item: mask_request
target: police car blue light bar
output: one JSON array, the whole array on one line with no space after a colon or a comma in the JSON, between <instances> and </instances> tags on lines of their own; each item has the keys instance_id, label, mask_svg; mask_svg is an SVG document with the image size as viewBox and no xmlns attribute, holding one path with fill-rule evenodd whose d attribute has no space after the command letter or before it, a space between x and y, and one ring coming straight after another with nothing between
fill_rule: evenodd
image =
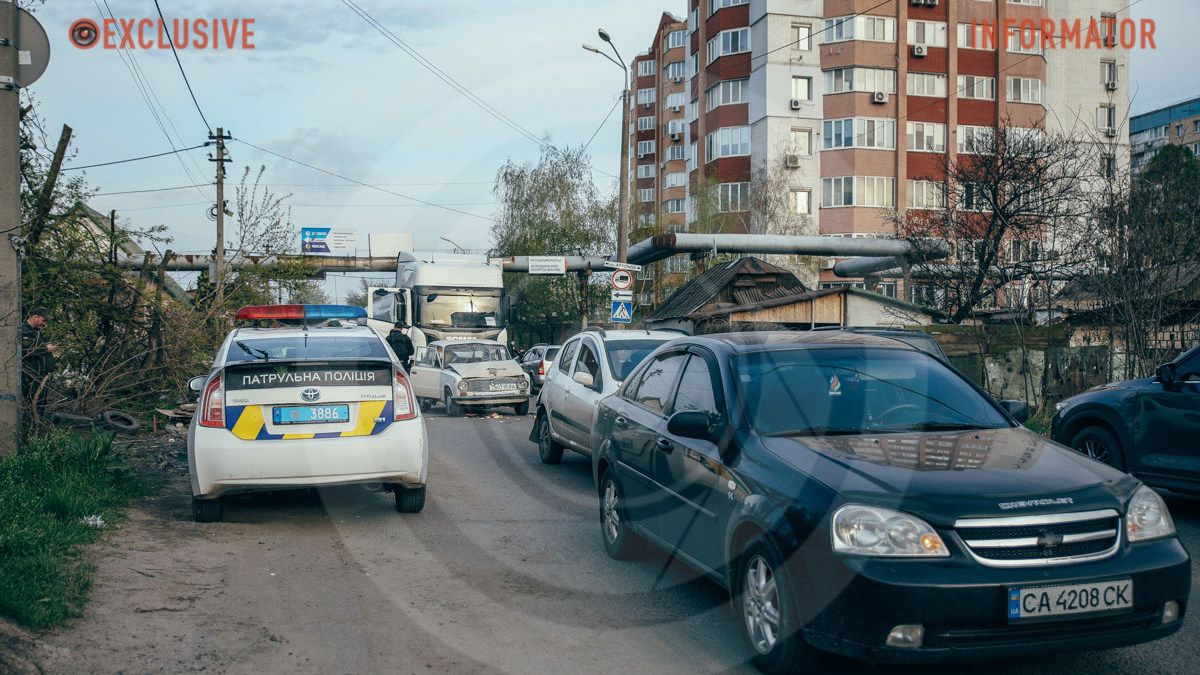
<instances>
[{"instance_id":1,"label":"police car blue light bar","mask_svg":"<svg viewBox=\"0 0 1200 675\"><path fill-rule=\"evenodd\" d=\"M314 320L345 319L350 320L366 318L366 308L355 306L323 304L325 305L278 305L248 306L240 308L236 314L236 320Z\"/></svg>"}]
</instances>

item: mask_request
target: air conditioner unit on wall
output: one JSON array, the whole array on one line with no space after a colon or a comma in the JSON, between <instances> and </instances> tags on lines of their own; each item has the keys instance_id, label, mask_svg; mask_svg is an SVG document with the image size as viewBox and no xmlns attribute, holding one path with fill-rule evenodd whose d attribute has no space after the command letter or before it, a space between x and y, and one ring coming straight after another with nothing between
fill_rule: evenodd
<instances>
[{"instance_id":1,"label":"air conditioner unit on wall","mask_svg":"<svg viewBox=\"0 0 1200 675\"><path fill-rule=\"evenodd\" d=\"M674 132L669 134L670 139L673 141L677 141L681 140L682 136L682 134L678 132Z\"/></svg>"},{"instance_id":2,"label":"air conditioner unit on wall","mask_svg":"<svg viewBox=\"0 0 1200 675\"><path fill-rule=\"evenodd\" d=\"M794 169L800 168L801 162L801 155L789 153L784 155L784 162L785 168Z\"/></svg>"},{"instance_id":3,"label":"air conditioner unit on wall","mask_svg":"<svg viewBox=\"0 0 1200 675\"><path fill-rule=\"evenodd\" d=\"M1118 87L1118 83L1115 81L1107 81L1105 84L1105 89L1108 91L1116 91Z\"/></svg>"},{"instance_id":4,"label":"air conditioner unit on wall","mask_svg":"<svg viewBox=\"0 0 1200 675\"><path fill-rule=\"evenodd\" d=\"M938 4L938 0L924 0L923 4L928 7L936 7Z\"/></svg>"},{"instance_id":5,"label":"air conditioner unit on wall","mask_svg":"<svg viewBox=\"0 0 1200 675\"><path fill-rule=\"evenodd\" d=\"M1105 129L1105 136L1111 138L1115 138L1118 134L1117 129L1109 127Z\"/></svg>"},{"instance_id":6,"label":"air conditioner unit on wall","mask_svg":"<svg viewBox=\"0 0 1200 675\"><path fill-rule=\"evenodd\" d=\"M789 104L791 110L800 110L802 106L803 102L801 99L795 98L791 98Z\"/></svg>"},{"instance_id":7,"label":"air conditioner unit on wall","mask_svg":"<svg viewBox=\"0 0 1200 675\"><path fill-rule=\"evenodd\" d=\"M883 91L875 91L872 95L872 102L876 104L885 104L889 101L889 96L887 92Z\"/></svg>"},{"instance_id":8,"label":"air conditioner unit on wall","mask_svg":"<svg viewBox=\"0 0 1200 675\"><path fill-rule=\"evenodd\" d=\"M928 46L924 44L916 44L912 46L912 55L915 57L922 58L928 56Z\"/></svg>"}]
</instances>

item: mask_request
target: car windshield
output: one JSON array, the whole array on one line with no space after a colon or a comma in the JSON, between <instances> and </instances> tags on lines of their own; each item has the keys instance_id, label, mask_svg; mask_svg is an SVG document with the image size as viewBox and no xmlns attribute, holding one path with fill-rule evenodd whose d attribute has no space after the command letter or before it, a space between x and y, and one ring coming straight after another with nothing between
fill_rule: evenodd
<instances>
[{"instance_id":1,"label":"car windshield","mask_svg":"<svg viewBox=\"0 0 1200 675\"><path fill-rule=\"evenodd\" d=\"M656 348L664 342L660 340L614 340L605 342L610 369L617 381L622 381Z\"/></svg>"},{"instance_id":2,"label":"car windshield","mask_svg":"<svg viewBox=\"0 0 1200 675\"><path fill-rule=\"evenodd\" d=\"M899 341L933 356L944 360L945 356L944 352L934 338L928 334L914 332L910 333L883 332L873 334Z\"/></svg>"},{"instance_id":3,"label":"car windshield","mask_svg":"<svg viewBox=\"0 0 1200 675\"><path fill-rule=\"evenodd\" d=\"M543 359L547 361L553 360L561 349L560 347L555 346L547 349Z\"/></svg>"},{"instance_id":4,"label":"car windshield","mask_svg":"<svg viewBox=\"0 0 1200 675\"><path fill-rule=\"evenodd\" d=\"M937 359L923 353L898 349L864 348L841 348L833 349L802 349L756 352L733 358L740 404L754 430L765 435L826 435L996 428L1012 426L1005 416L985 397Z\"/></svg>"},{"instance_id":5,"label":"car windshield","mask_svg":"<svg viewBox=\"0 0 1200 675\"><path fill-rule=\"evenodd\" d=\"M500 299L497 295L488 295L437 291L420 296L420 324L437 327L472 328L495 328L499 326L498 315Z\"/></svg>"},{"instance_id":6,"label":"car windshield","mask_svg":"<svg viewBox=\"0 0 1200 675\"><path fill-rule=\"evenodd\" d=\"M444 347L445 359L445 365L468 363L475 363L507 360L511 358L506 346L482 343L463 343L461 344L448 345Z\"/></svg>"},{"instance_id":7,"label":"car windshield","mask_svg":"<svg viewBox=\"0 0 1200 675\"><path fill-rule=\"evenodd\" d=\"M287 360L316 360L341 358L390 359L382 342L376 338L338 336L340 337L296 337L248 338L236 340L229 346L226 363L264 362Z\"/></svg>"}]
</instances>

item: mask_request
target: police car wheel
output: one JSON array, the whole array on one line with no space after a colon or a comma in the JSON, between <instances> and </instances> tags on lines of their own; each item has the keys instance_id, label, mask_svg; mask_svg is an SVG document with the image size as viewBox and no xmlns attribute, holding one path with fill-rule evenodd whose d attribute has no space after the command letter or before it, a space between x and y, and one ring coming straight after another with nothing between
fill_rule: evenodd
<instances>
[{"instance_id":1,"label":"police car wheel","mask_svg":"<svg viewBox=\"0 0 1200 675\"><path fill-rule=\"evenodd\" d=\"M407 487L403 486L397 486L395 490L395 498L396 510L401 513L418 513L422 511L425 505L426 487L422 486L418 488Z\"/></svg>"},{"instance_id":2,"label":"police car wheel","mask_svg":"<svg viewBox=\"0 0 1200 675\"><path fill-rule=\"evenodd\" d=\"M193 521L203 523L217 522L221 520L223 515L223 501L220 497L213 499L203 499L192 497L192 515Z\"/></svg>"},{"instance_id":3,"label":"police car wheel","mask_svg":"<svg viewBox=\"0 0 1200 675\"><path fill-rule=\"evenodd\" d=\"M453 400L452 393L447 389L444 395L444 403L446 415L452 417L456 417L462 415L462 406Z\"/></svg>"}]
</instances>

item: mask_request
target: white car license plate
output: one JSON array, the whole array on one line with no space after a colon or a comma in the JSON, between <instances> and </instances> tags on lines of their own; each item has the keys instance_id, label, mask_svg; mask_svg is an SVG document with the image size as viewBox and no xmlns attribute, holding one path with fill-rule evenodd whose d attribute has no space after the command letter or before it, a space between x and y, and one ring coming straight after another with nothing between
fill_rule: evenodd
<instances>
[{"instance_id":1,"label":"white car license plate","mask_svg":"<svg viewBox=\"0 0 1200 675\"><path fill-rule=\"evenodd\" d=\"M489 386L489 391L495 392L502 391L516 391L518 387L516 383L491 383Z\"/></svg>"},{"instance_id":2,"label":"white car license plate","mask_svg":"<svg viewBox=\"0 0 1200 675\"><path fill-rule=\"evenodd\" d=\"M1009 620L1054 617L1084 613L1101 612L1131 608L1133 604L1132 579L1119 579L1109 581L1090 583L1010 588L1008 595L1008 616Z\"/></svg>"}]
</instances>

